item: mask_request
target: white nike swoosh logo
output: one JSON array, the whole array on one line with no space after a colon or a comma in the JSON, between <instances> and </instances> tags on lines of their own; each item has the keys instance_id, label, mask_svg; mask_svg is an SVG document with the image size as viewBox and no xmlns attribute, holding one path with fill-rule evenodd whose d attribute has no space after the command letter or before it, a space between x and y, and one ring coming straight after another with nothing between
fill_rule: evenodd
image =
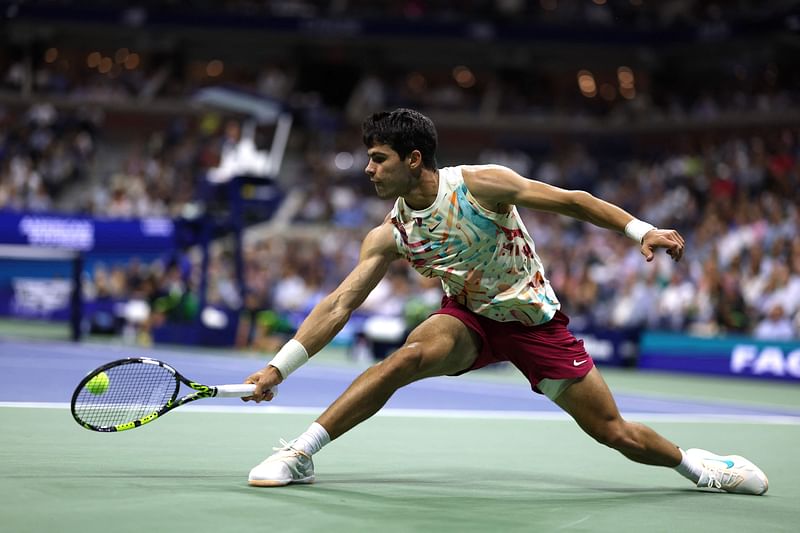
<instances>
[{"instance_id":1,"label":"white nike swoosh logo","mask_svg":"<svg viewBox=\"0 0 800 533\"><path fill-rule=\"evenodd\" d=\"M573 365L576 367L580 366L584 364L589 360L587 359L581 361L573 360Z\"/></svg>"}]
</instances>

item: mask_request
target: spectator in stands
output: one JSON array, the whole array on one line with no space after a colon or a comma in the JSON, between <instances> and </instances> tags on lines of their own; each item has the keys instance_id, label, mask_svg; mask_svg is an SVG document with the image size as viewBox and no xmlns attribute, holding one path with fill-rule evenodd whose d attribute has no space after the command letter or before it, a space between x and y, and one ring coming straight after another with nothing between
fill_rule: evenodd
<instances>
[{"instance_id":1,"label":"spectator in stands","mask_svg":"<svg viewBox=\"0 0 800 533\"><path fill-rule=\"evenodd\" d=\"M252 290L247 292L240 316L235 345L239 349L252 349L267 352L274 352L292 336L294 329L286 317L273 309L266 296Z\"/></svg>"},{"instance_id":2,"label":"spectator in stands","mask_svg":"<svg viewBox=\"0 0 800 533\"><path fill-rule=\"evenodd\" d=\"M668 284L660 293L656 304L658 309L659 326L668 330L679 331L685 327L694 308L695 289L682 268L675 268Z\"/></svg>"},{"instance_id":3,"label":"spectator in stands","mask_svg":"<svg viewBox=\"0 0 800 533\"><path fill-rule=\"evenodd\" d=\"M648 314L647 308L651 303L647 297L644 284L639 278L636 273L629 273L625 278L619 291L614 297L609 325L614 328L627 328L642 327L646 325Z\"/></svg>"},{"instance_id":4,"label":"spectator in stands","mask_svg":"<svg viewBox=\"0 0 800 533\"><path fill-rule=\"evenodd\" d=\"M754 337L761 340L780 341L790 340L798 336L790 319L786 316L783 306L779 303L775 302L769 308L766 317L758 323L753 333Z\"/></svg>"}]
</instances>

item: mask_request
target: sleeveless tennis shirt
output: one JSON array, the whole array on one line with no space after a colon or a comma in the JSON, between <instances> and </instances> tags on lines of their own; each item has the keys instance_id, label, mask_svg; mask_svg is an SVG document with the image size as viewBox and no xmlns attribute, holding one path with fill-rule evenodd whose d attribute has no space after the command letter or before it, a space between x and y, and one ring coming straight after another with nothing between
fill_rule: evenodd
<instances>
[{"instance_id":1,"label":"sleeveless tennis shirt","mask_svg":"<svg viewBox=\"0 0 800 533\"><path fill-rule=\"evenodd\" d=\"M529 326L549 322L561 305L544 274L542 263L535 251L534 243L523 223L514 205L508 213L495 213L483 208L472 196L465 185L460 166L439 169L439 187L436 199L432 205L422 210L414 210L407 205L402 197L398 198L391 212L391 222L398 251L423 277L440 277L445 294L475 313L500 322L516 321Z\"/></svg>"}]
</instances>

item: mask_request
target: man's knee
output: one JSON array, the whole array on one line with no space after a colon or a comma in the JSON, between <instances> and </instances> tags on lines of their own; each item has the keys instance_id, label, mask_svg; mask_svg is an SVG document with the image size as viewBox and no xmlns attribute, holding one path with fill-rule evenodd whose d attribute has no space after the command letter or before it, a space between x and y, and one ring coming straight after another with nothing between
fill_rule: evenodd
<instances>
[{"instance_id":1,"label":"man's knee","mask_svg":"<svg viewBox=\"0 0 800 533\"><path fill-rule=\"evenodd\" d=\"M636 433L632 425L620 418L606 420L587 431L597 442L616 450L625 451L635 450L640 446L636 438Z\"/></svg>"},{"instance_id":2,"label":"man's knee","mask_svg":"<svg viewBox=\"0 0 800 533\"><path fill-rule=\"evenodd\" d=\"M444 359L444 355L437 353L428 346L418 342L413 342L405 344L393 353L378 365L384 374L400 378L405 380L425 377L435 372L438 362Z\"/></svg>"}]
</instances>

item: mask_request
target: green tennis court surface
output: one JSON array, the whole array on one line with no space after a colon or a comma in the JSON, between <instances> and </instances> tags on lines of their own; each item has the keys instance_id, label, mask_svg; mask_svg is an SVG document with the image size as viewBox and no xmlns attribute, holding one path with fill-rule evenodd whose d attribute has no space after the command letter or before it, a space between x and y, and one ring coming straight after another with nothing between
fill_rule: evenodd
<instances>
[{"instance_id":1,"label":"green tennis court surface","mask_svg":"<svg viewBox=\"0 0 800 533\"><path fill-rule=\"evenodd\" d=\"M277 406L304 406L301 414L271 413L212 401L176 411L138 430L103 435L79 428L65 407L76 381L99 362L127 355L149 355L175 362L192 377L235 380L264 362L264 355L222 351L157 349L153 353L95 342L77 344L46 341L39 331L31 343L29 331L0 324L0 533L219 532L372 532L507 531L672 532L797 531L800 520L800 465L793 459L800 441L800 388L793 384L602 369L628 418L647 423L683 447L701 447L720 453L738 453L755 461L770 477L770 491L763 497L703 493L671 470L637 465L586 437L572 421L560 417L546 401L529 393L527 382L513 370L470 374L425 388L404 390L400 408L427 394L438 399L459 396L481 402L501 400L532 411L488 412L418 409L419 417L384 412L326 447L316 457L316 485L257 489L247 485L247 471L267 456L280 438L293 439L315 418L318 404L344 386L356 370L341 350L327 349L284 385Z\"/></svg>"},{"instance_id":2,"label":"green tennis court surface","mask_svg":"<svg viewBox=\"0 0 800 533\"><path fill-rule=\"evenodd\" d=\"M270 489L250 488L246 482L247 470L266 456L279 436L291 437L304 429L313 417L307 415L176 412L144 429L117 434L97 434L77 428L66 409L37 409L0 407L0 501L2 532L151 532L212 531L229 532L276 531L593 531L797 531L800 468L792 458L800 438L800 425L650 423L673 440L724 452L732 450L754 459L770 475L770 493L763 497L702 493L670 470L635 465L584 436L572 422L450 418L376 417L332 444L316 456L317 484Z\"/></svg>"}]
</instances>

